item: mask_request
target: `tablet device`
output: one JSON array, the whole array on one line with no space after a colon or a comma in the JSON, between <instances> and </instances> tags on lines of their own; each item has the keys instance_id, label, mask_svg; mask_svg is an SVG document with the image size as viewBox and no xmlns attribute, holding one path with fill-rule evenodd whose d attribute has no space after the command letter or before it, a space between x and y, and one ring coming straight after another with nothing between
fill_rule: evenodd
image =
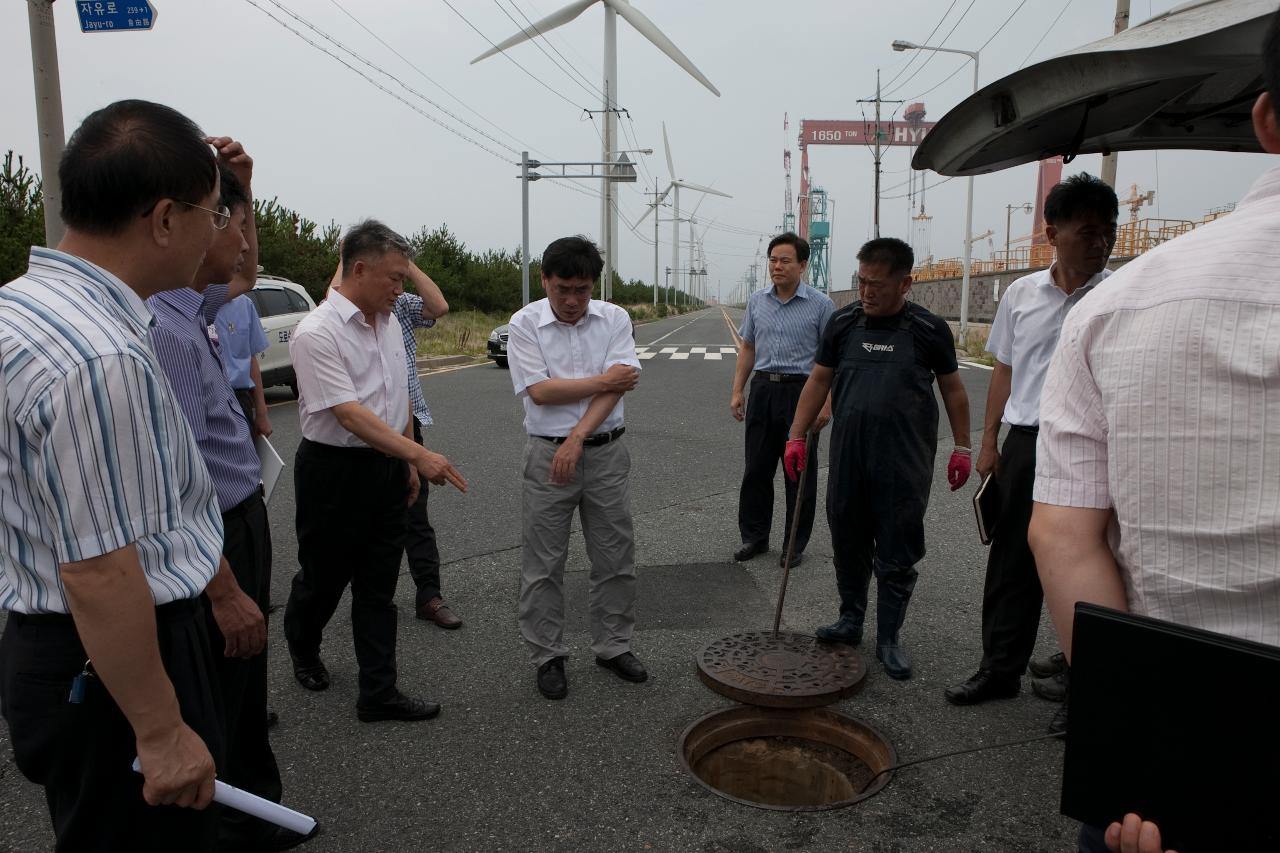
<instances>
[{"instance_id":1,"label":"tablet device","mask_svg":"<svg viewBox=\"0 0 1280 853\"><path fill-rule=\"evenodd\" d=\"M985 545L989 545L993 538L1000 513L1000 494L993 470L983 480L973 498L973 502L980 540Z\"/></svg>"},{"instance_id":2,"label":"tablet device","mask_svg":"<svg viewBox=\"0 0 1280 853\"><path fill-rule=\"evenodd\" d=\"M1061 802L1062 814L1103 828L1132 811L1160 826L1164 848L1186 853L1280 851L1280 659L1280 648L1079 602L1075 611L1067 736Z\"/></svg>"}]
</instances>

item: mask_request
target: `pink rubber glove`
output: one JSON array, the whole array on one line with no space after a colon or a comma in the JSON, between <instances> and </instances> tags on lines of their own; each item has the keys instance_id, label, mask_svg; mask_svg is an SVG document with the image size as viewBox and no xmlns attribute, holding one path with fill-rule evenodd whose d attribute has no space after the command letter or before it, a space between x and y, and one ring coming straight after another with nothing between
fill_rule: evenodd
<instances>
[{"instance_id":1,"label":"pink rubber glove","mask_svg":"<svg viewBox=\"0 0 1280 853\"><path fill-rule=\"evenodd\" d=\"M970 451L957 448L952 454L949 461L947 471L947 477L952 491L959 489L966 483L971 473L972 463Z\"/></svg>"},{"instance_id":2,"label":"pink rubber glove","mask_svg":"<svg viewBox=\"0 0 1280 853\"><path fill-rule=\"evenodd\" d=\"M797 481L800 472L805 469L807 456L805 439L791 439L786 442L783 458L784 471L790 480Z\"/></svg>"}]
</instances>

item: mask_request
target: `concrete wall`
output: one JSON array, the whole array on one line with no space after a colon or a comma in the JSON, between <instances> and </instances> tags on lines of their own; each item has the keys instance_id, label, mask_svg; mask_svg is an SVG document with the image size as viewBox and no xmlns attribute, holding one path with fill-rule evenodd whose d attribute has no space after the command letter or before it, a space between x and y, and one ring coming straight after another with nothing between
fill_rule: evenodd
<instances>
[{"instance_id":1,"label":"concrete wall","mask_svg":"<svg viewBox=\"0 0 1280 853\"><path fill-rule=\"evenodd\" d=\"M1014 270L996 273L988 273L972 276L970 283L969 319L972 324L988 324L993 321L999 298L1015 280L1041 268ZM930 311L948 320L958 321L960 310L961 278L953 278L914 283L911 288L910 299ZM855 290L834 291L830 295L838 308L851 303L857 299ZM1114 270L1119 268L1133 258L1113 258L1107 265Z\"/></svg>"}]
</instances>

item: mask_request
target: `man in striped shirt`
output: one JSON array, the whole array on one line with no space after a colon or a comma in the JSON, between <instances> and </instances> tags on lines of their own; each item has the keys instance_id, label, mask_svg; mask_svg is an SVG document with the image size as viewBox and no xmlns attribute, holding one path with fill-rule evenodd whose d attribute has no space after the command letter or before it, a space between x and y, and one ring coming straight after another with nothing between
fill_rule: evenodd
<instances>
[{"instance_id":1,"label":"man in striped shirt","mask_svg":"<svg viewBox=\"0 0 1280 853\"><path fill-rule=\"evenodd\" d=\"M208 331L232 286L245 290L242 270L256 270L257 239L248 222L252 160L239 143L225 136L210 140L219 153L221 202L229 212L191 287L165 291L146 300L156 319L150 331L152 345L194 434L216 490L224 527L223 564L231 573L230 584L211 584L205 595L206 625L214 651L226 722L226 759L219 776L232 785L277 802L282 794L280 774L267 733L267 666L265 617L270 605L271 543L269 523L261 485L261 467L247 415L232 388ZM220 844L227 849L289 849L307 838L228 808L222 811L219 828Z\"/></svg>"},{"instance_id":2,"label":"man in striped shirt","mask_svg":"<svg viewBox=\"0 0 1280 853\"><path fill-rule=\"evenodd\" d=\"M9 611L0 645L0 707L8 723L15 763L27 778L44 786L59 850L205 851L217 844L209 805L222 741L209 644L197 599L217 572L223 533L213 481L146 337L152 317L142 300L162 290L190 283L214 237L219 191L216 160L196 125L170 108L142 101L121 101L91 114L69 139L60 164L61 213L68 230L56 251L34 247L28 273L0 290L0 608ZM142 773L129 769L137 755Z\"/></svg>"},{"instance_id":3,"label":"man in striped shirt","mask_svg":"<svg viewBox=\"0 0 1280 853\"><path fill-rule=\"evenodd\" d=\"M1062 649L1071 656L1074 605L1085 601L1280 647L1280 260L1280 167L1270 168L1230 215L1160 246L1123 267L1068 315L1042 391L1033 514L1028 537ZM1276 14L1261 50L1265 88L1251 112L1256 135L1266 153L1280 154L1280 16ZM1108 828L1084 827L1081 851L1121 850L1121 836L1147 839L1142 851L1161 849L1158 830L1132 815ZM1245 820L1268 820L1266 815L1242 815ZM1168 689L1197 689L1193 682Z\"/></svg>"},{"instance_id":4,"label":"man in striped shirt","mask_svg":"<svg viewBox=\"0 0 1280 853\"><path fill-rule=\"evenodd\" d=\"M741 338L729 407L734 418L746 422L745 465L739 500L739 524L742 546L733 557L744 562L768 550L774 503L774 481L802 389L811 370L826 324L835 309L831 299L802 282L810 254L808 242L789 232L776 236L767 247L771 286L751 295L739 333ZM817 477L809 476L802 497L792 565L799 565L811 533L816 505ZM798 494L797 484L784 477L786 516L783 539L790 535ZM830 421L831 410L829 398L815 422L815 433ZM809 468L817 468L817 439L809 447ZM744 393L750 376L751 386L749 402ZM784 560L788 544L784 541L780 563Z\"/></svg>"}]
</instances>

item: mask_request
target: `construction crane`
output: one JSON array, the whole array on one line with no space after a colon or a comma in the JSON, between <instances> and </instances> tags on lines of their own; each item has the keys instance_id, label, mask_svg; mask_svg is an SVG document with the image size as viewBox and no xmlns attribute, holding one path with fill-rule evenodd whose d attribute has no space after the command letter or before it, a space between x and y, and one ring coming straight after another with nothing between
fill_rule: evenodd
<instances>
[{"instance_id":1,"label":"construction crane","mask_svg":"<svg viewBox=\"0 0 1280 853\"><path fill-rule=\"evenodd\" d=\"M784 150L783 157L785 184L784 209L781 231L786 232L795 232L796 216L793 211L791 177L791 154L789 138L789 125L788 114L784 112Z\"/></svg>"},{"instance_id":2,"label":"construction crane","mask_svg":"<svg viewBox=\"0 0 1280 853\"><path fill-rule=\"evenodd\" d=\"M808 269L809 285L824 293L829 291L831 224L829 212L829 200L825 190L818 187L811 187L808 197L809 224L808 231L808 241L810 245L810 259Z\"/></svg>"},{"instance_id":3,"label":"construction crane","mask_svg":"<svg viewBox=\"0 0 1280 853\"><path fill-rule=\"evenodd\" d=\"M1130 221L1136 221L1140 209L1144 204L1149 205L1153 204L1155 194L1154 190L1149 190L1145 194L1140 192L1136 183L1131 185L1129 198L1120 200L1120 203L1129 207L1131 213L1131 217Z\"/></svg>"}]
</instances>

